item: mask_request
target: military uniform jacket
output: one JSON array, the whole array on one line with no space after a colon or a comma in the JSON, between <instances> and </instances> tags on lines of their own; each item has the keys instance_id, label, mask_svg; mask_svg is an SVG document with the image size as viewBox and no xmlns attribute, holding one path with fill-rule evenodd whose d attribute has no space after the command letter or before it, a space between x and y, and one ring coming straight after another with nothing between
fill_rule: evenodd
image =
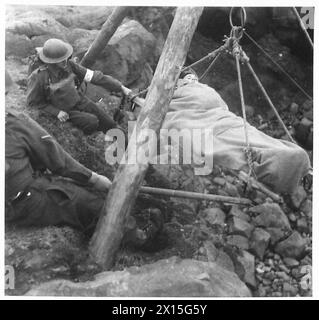
<instances>
[{"instance_id":1,"label":"military uniform jacket","mask_svg":"<svg viewBox=\"0 0 319 320\"><path fill-rule=\"evenodd\" d=\"M53 173L57 175L73 179L81 183L87 183L91 176L92 172L72 158L56 141L53 137L38 124L28 116L17 112L11 111L6 114L5 137L6 173L6 180L5 184L6 190L6 200L12 198L19 192L27 188L35 179L35 172L48 169Z\"/></svg>"},{"instance_id":2,"label":"military uniform jacket","mask_svg":"<svg viewBox=\"0 0 319 320\"><path fill-rule=\"evenodd\" d=\"M106 75L99 71L93 71L78 64L71 60L69 60L66 70L55 70L46 65L42 65L31 73L27 82L27 103L30 107L35 106L55 116L57 116L60 110L51 104L50 97L50 83L56 83L66 78L72 74L75 74L75 84L80 94L83 96L82 84L86 82L101 86L110 91L119 92L121 91L121 82L110 76Z\"/></svg>"}]
</instances>

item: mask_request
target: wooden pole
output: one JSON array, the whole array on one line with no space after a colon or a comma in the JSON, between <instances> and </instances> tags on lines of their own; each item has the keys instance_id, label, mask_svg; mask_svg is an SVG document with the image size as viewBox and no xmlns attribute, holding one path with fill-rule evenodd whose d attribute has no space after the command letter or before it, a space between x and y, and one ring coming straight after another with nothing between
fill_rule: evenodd
<instances>
[{"instance_id":1,"label":"wooden pole","mask_svg":"<svg viewBox=\"0 0 319 320\"><path fill-rule=\"evenodd\" d=\"M265 186L264 185L253 178L248 176L248 174L242 171L240 171L238 177L240 179L245 182L247 182L249 178L252 182L251 186L255 189L256 189L262 192L272 199L273 200L280 203L283 201L281 197L275 193L270 190Z\"/></svg>"},{"instance_id":2,"label":"wooden pole","mask_svg":"<svg viewBox=\"0 0 319 320\"><path fill-rule=\"evenodd\" d=\"M167 189L151 187L145 186L140 187L140 192L150 194L160 195L165 196L181 198L185 198L197 200L203 200L221 202L225 203L229 203L245 205L252 205L252 201L250 199L237 197L225 196L195 192L186 191L180 190Z\"/></svg>"},{"instance_id":3,"label":"wooden pole","mask_svg":"<svg viewBox=\"0 0 319 320\"><path fill-rule=\"evenodd\" d=\"M127 219L133 206L148 167L148 163L143 163L142 158L146 151L145 139L143 135L143 129L152 129L158 134L165 116L174 91L174 87L186 58L192 37L203 9L202 7L178 7L153 78L150 89L145 100L145 105L140 114L135 128L136 136L136 144L131 138L125 155L130 156L131 147L136 148L136 164L124 164L120 165L113 182L106 201L105 209L100 218L90 243L90 252L92 256L99 265L105 268L110 268L113 264L115 255L123 238L125 222Z\"/></svg>"},{"instance_id":4,"label":"wooden pole","mask_svg":"<svg viewBox=\"0 0 319 320\"><path fill-rule=\"evenodd\" d=\"M296 16L300 26L308 41L312 49L314 48L312 40L309 34L308 33L306 28L301 18L300 17L298 12L296 8L294 7L292 8Z\"/></svg>"},{"instance_id":5,"label":"wooden pole","mask_svg":"<svg viewBox=\"0 0 319 320\"><path fill-rule=\"evenodd\" d=\"M101 29L96 38L82 59L80 64L89 69L95 62L97 57L107 44L127 14L129 9L128 7L116 7L103 25Z\"/></svg>"}]
</instances>

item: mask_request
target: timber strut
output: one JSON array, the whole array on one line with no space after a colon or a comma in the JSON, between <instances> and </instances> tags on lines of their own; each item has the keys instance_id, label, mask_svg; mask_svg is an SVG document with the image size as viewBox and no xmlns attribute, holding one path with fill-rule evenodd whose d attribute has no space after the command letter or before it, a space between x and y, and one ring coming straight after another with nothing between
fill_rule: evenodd
<instances>
[{"instance_id":1,"label":"timber strut","mask_svg":"<svg viewBox=\"0 0 319 320\"><path fill-rule=\"evenodd\" d=\"M141 134L144 129L151 129L158 133L166 114L168 107L173 95L175 84L179 76L181 69L185 62L187 53L194 33L203 10L203 7L178 7L153 78L151 85L145 100L145 105L140 112L135 129L138 142L142 140ZM90 242L90 252L96 262L104 268L110 268L113 264L115 255L119 248L124 234L124 226L134 204L148 167L148 164L142 164L138 160L136 165L121 165L117 172L107 197L105 208L99 219L96 229ZM145 144L141 143L137 143L137 157L138 159L145 154Z\"/></svg>"},{"instance_id":2,"label":"timber strut","mask_svg":"<svg viewBox=\"0 0 319 320\"><path fill-rule=\"evenodd\" d=\"M138 161L133 165L120 164L107 196L105 208L101 215L90 243L90 252L94 260L101 266L107 269L111 267L125 232L124 227L139 192L172 197L182 197L191 199L222 202L244 205L252 205L251 199L167 189L156 188L142 185L149 164ZM158 134L166 114L174 92L176 82L183 68L192 38L203 10L203 7L179 7L177 10L150 86L145 100L138 98L141 93L132 97L133 101L142 107L134 130L137 138L136 152L137 160L144 156L146 146L143 142L143 130L151 129ZM128 12L128 7L118 7L113 12L103 26L98 35L80 63L86 67L92 66L97 56L104 48ZM276 202L283 201L280 197L246 174L240 173L239 178L245 181L252 180L250 185L266 194ZM190 66L183 69L186 69L208 58L217 58L221 52L225 50L229 41L217 50ZM238 43L239 38L237 39L238 54L236 55L238 68L242 51ZM125 156L126 158L130 145L135 142L129 141ZM259 86L267 98L267 94L259 82ZM255 75L248 61L248 68ZM268 97L268 101L273 109L275 108ZM232 34L239 28L233 27Z\"/></svg>"}]
</instances>

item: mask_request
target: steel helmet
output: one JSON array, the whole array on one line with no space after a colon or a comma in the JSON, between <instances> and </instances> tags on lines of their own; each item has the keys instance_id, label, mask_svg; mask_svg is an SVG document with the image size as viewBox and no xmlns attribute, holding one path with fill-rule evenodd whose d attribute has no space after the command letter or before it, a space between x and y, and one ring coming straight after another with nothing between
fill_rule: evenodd
<instances>
[{"instance_id":1,"label":"steel helmet","mask_svg":"<svg viewBox=\"0 0 319 320\"><path fill-rule=\"evenodd\" d=\"M61 62L65 60L71 56L73 52L73 47L69 44L59 39L53 39L50 39L45 42L43 47L37 49L40 59L45 63L52 64Z\"/></svg>"}]
</instances>

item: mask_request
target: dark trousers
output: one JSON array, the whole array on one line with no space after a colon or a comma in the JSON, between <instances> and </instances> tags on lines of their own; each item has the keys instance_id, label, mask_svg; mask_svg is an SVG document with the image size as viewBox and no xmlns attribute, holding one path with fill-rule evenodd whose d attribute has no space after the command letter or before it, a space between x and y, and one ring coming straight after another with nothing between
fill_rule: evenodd
<instances>
[{"instance_id":1,"label":"dark trousers","mask_svg":"<svg viewBox=\"0 0 319 320\"><path fill-rule=\"evenodd\" d=\"M69 111L70 120L72 124L79 128L86 134L90 134L96 131L101 131L105 133L110 129L118 127L117 126L116 122L104 111L102 107L98 105L88 98L83 96L82 101L71 110L73 111Z\"/></svg>"},{"instance_id":2,"label":"dark trousers","mask_svg":"<svg viewBox=\"0 0 319 320\"><path fill-rule=\"evenodd\" d=\"M77 185L69 180L63 178L59 178L42 176L34 180L30 187L26 190L29 196L11 205L11 210L6 210L6 222L12 222L16 225L21 226L36 226L41 227L53 225L68 225L77 229L89 235L93 232L98 219L104 207L106 195L97 195L84 188Z\"/></svg>"}]
</instances>

